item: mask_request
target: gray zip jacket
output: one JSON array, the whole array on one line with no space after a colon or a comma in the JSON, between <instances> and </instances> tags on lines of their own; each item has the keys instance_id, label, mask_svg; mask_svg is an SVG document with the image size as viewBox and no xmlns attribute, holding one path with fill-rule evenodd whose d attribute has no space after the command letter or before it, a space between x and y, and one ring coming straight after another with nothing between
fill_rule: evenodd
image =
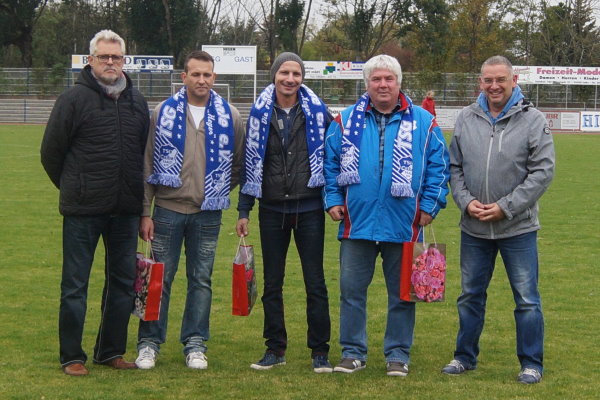
<instances>
[{"instance_id":1,"label":"gray zip jacket","mask_svg":"<svg viewBox=\"0 0 600 400\"><path fill-rule=\"evenodd\" d=\"M511 237L540 229L538 217L538 200L549 186L553 177L555 162L553 140L545 118L539 110L521 100L494 124L477 103L464 108L457 117L455 128L450 147L451 188L453 197L461 212L460 228L464 232L475 237L490 239L498 239ZM469 203L475 199L485 204L496 202L505 214L505 219L494 222L482 222L468 215L466 210Z\"/></svg>"}]
</instances>

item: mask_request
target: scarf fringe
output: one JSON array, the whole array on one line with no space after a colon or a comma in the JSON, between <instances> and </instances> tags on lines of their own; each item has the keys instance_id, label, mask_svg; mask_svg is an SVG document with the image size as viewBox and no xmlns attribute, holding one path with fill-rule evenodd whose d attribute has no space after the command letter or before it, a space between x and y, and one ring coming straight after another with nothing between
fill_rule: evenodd
<instances>
[{"instance_id":1,"label":"scarf fringe","mask_svg":"<svg viewBox=\"0 0 600 400\"><path fill-rule=\"evenodd\" d=\"M405 197L410 198L414 197L414 193L411 186L407 184L399 183L393 183L391 188L391 192L392 196L397 197Z\"/></svg>"},{"instance_id":2,"label":"scarf fringe","mask_svg":"<svg viewBox=\"0 0 600 400\"><path fill-rule=\"evenodd\" d=\"M228 209L230 206L230 201L229 197L218 197L216 198L205 198L201 206L201 210L217 210Z\"/></svg>"},{"instance_id":3,"label":"scarf fringe","mask_svg":"<svg viewBox=\"0 0 600 400\"><path fill-rule=\"evenodd\" d=\"M345 186L353 184L357 184L360 183L360 176L358 172L359 171L350 171L348 172L344 172L340 173L337 177L337 182L339 186Z\"/></svg>"},{"instance_id":4,"label":"scarf fringe","mask_svg":"<svg viewBox=\"0 0 600 400\"><path fill-rule=\"evenodd\" d=\"M147 180L148 183L155 185L160 185L172 187L176 188L182 186L182 181L179 176L163 173L153 173Z\"/></svg>"},{"instance_id":5,"label":"scarf fringe","mask_svg":"<svg viewBox=\"0 0 600 400\"><path fill-rule=\"evenodd\" d=\"M311 176L307 185L309 188L313 188L320 187L325 185L325 179L323 174L321 173L322 174L313 175Z\"/></svg>"},{"instance_id":6,"label":"scarf fringe","mask_svg":"<svg viewBox=\"0 0 600 400\"><path fill-rule=\"evenodd\" d=\"M246 182L241 192L248 195L252 196L256 198L261 198L262 196L262 185L258 183L252 182Z\"/></svg>"}]
</instances>

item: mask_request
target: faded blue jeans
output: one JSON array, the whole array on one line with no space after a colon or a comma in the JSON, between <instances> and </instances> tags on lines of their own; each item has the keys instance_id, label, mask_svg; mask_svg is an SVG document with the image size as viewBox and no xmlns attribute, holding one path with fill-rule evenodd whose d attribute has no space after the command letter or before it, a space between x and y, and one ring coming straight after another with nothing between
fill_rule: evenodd
<instances>
[{"instance_id":1,"label":"faded blue jeans","mask_svg":"<svg viewBox=\"0 0 600 400\"><path fill-rule=\"evenodd\" d=\"M384 340L384 355L387 362L398 362L409 363L415 323L415 303L400 300L400 267L402 255L402 243L394 243L344 239L340 246L340 287L341 291L340 308L340 344L342 348L342 357L366 361L368 348L367 341L367 291L374 274L376 258L380 253L383 260L382 266L387 289L387 322Z\"/></svg>"},{"instance_id":2,"label":"faded blue jeans","mask_svg":"<svg viewBox=\"0 0 600 400\"><path fill-rule=\"evenodd\" d=\"M207 352L206 342L209 338L209 321L212 297L211 278L222 215L222 211L203 211L193 214L182 214L156 206L153 214L154 230L154 238L152 248L155 260L165 264L160 316L159 321L140 321L138 333L138 350L147 345L158 352L161 344L166 341L169 305L171 289L178 267L182 246L185 240L187 294L181 329L180 340L184 347L183 351L185 355L198 351Z\"/></svg>"},{"instance_id":3,"label":"faded blue jeans","mask_svg":"<svg viewBox=\"0 0 600 400\"><path fill-rule=\"evenodd\" d=\"M516 306L514 313L516 325L517 355L522 368L533 368L543 373L543 355L544 325L540 295L538 291L538 267L537 232L532 232L504 239L485 239L477 238L462 232L461 237L461 255L460 253L462 292L457 302L460 324L454 358L471 367L476 367L479 350L479 339L483 330L488 287L494 270L496 257L500 253L504 263Z\"/></svg>"}]
</instances>

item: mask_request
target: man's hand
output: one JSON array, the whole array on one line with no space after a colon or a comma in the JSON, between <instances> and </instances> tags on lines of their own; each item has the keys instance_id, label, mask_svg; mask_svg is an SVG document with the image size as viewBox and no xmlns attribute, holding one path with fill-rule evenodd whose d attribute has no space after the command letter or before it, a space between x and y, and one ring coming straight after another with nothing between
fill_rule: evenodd
<instances>
[{"instance_id":1,"label":"man's hand","mask_svg":"<svg viewBox=\"0 0 600 400\"><path fill-rule=\"evenodd\" d=\"M467 207L467 211L469 215L483 222L493 222L501 220L505 218L505 214L504 213L497 203L485 204L482 203L477 200L472 200Z\"/></svg>"},{"instance_id":2,"label":"man's hand","mask_svg":"<svg viewBox=\"0 0 600 400\"><path fill-rule=\"evenodd\" d=\"M150 241L154 240L154 226L152 218L147 216L143 216L140 220L139 233L140 238L145 241Z\"/></svg>"},{"instance_id":3,"label":"man's hand","mask_svg":"<svg viewBox=\"0 0 600 400\"><path fill-rule=\"evenodd\" d=\"M330 208L327 211L333 221L340 221L344 219L344 206L334 206Z\"/></svg>"},{"instance_id":4,"label":"man's hand","mask_svg":"<svg viewBox=\"0 0 600 400\"><path fill-rule=\"evenodd\" d=\"M425 212L421 211L420 216L419 225L421 226L425 226L429 224L433 221L433 217L429 214Z\"/></svg>"},{"instance_id":5,"label":"man's hand","mask_svg":"<svg viewBox=\"0 0 600 400\"><path fill-rule=\"evenodd\" d=\"M240 237L244 237L248 236L248 225L249 221L248 218L242 218L237 221L236 228L236 232L239 238Z\"/></svg>"}]
</instances>

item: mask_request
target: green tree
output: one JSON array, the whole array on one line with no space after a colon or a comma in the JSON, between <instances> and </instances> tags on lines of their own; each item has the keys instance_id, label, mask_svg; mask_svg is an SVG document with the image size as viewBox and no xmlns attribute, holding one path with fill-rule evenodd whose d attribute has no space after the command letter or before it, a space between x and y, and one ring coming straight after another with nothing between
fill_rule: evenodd
<instances>
[{"instance_id":1,"label":"green tree","mask_svg":"<svg viewBox=\"0 0 600 400\"><path fill-rule=\"evenodd\" d=\"M299 53L298 48L298 30L301 24L304 11L304 2L299 0L290 0L283 2L279 2L275 13L276 29L276 34L280 47L285 51L290 51L295 53Z\"/></svg>"},{"instance_id":2,"label":"green tree","mask_svg":"<svg viewBox=\"0 0 600 400\"><path fill-rule=\"evenodd\" d=\"M415 52L415 66L418 70L439 71L443 71L447 62L448 46L448 39L450 28L450 10L445 0L414 0L413 8L410 9L405 6L405 11L403 15L399 15L400 20L399 23L404 23L404 26L399 33L403 39L402 43Z\"/></svg>"},{"instance_id":3,"label":"green tree","mask_svg":"<svg viewBox=\"0 0 600 400\"><path fill-rule=\"evenodd\" d=\"M542 20L533 50L536 61L543 65L559 65L563 66L596 65L600 62L600 30L596 25L593 16L593 0L568 0L564 3L559 3L558 5L549 7L545 1L542 4Z\"/></svg>"},{"instance_id":4,"label":"green tree","mask_svg":"<svg viewBox=\"0 0 600 400\"><path fill-rule=\"evenodd\" d=\"M510 46L505 40L506 36L502 34L501 21L504 16L503 12L494 13L494 9L499 3L495 0L455 0L451 8L450 41L450 49L447 67L448 71L463 72L476 72L484 60L493 54L504 54Z\"/></svg>"},{"instance_id":5,"label":"green tree","mask_svg":"<svg viewBox=\"0 0 600 400\"><path fill-rule=\"evenodd\" d=\"M127 4L127 19L130 30L131 39L136 42L137 53L173 55L176 65L181 65L186 52L198 45L198 30L200 22L206 19L206 14L198 2L185 0L129 0Z\"/></svg>"},{"instance_id":6,"label":"green tree","mask_svg":"<svg viewBox=\"0 0 600 400\"><path fill-rule=\"evenodd\" d=\"M33 64L33 30L43 12L48 0L0 0L0 26L2 26L0 33L0 42L2 46L14 45L19 48L21 55L21 62L23 67L31 67Z\"/></svg>"},{"instance_id":7,"label":"green tree","mask_svg":"<svg viewBox=\"0 0 600 400\"><path fill-rule=\"evenodd\" d=\"M397 5L401 3L394 3L384 0L327 0L331 6L327 16L329 23L328 28L341 31L344 35L339 43L343 48L350 51L353 60L366 60L380 52L381 48L397 36L399 27L397 23L398 17L406 9ZM410 0L406 0L408 5ZM333 32L337 37L337 32Z\"/></svg>"}]
</instances>

